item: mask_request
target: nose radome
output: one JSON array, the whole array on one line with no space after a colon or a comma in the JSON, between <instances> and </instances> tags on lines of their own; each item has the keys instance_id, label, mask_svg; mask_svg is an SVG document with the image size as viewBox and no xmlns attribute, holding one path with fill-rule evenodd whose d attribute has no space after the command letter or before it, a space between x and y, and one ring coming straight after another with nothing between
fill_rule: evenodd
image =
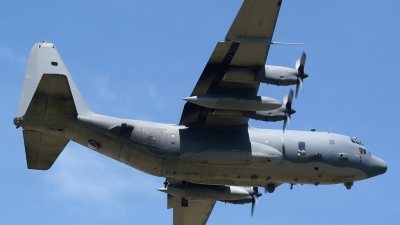
<instances>
[{"instance_id":1,"label":"nose radome","mask_svg":"<svg viewBox=\"0 0 400 225\"><path fill-rule=\"evenodd\" d=\"M377 157L373 156L371 156L370 161L370 168L368 176L371 177L379 175L385 173L387 170L387 165L385 161Z\"/></svg>"}]
</instances>

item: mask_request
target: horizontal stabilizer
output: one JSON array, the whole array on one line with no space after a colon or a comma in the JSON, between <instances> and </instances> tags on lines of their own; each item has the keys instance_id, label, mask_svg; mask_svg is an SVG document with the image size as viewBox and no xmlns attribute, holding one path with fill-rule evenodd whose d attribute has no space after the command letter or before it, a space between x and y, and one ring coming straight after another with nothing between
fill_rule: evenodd
<instances>
[{"instance_id":1,"label":"horizontal stabilizer","mask_svg":"<svg viewBox=\"0 0 400 225\"><path fill-rule=\"evenodd\" d=\"M25 148L28 169L46 170L50 168L58 157L67 144L68 144L69 140L63 137L59 137L35 131L25 130L24 129L23 133Z\"/></svg>"}]
</instances>

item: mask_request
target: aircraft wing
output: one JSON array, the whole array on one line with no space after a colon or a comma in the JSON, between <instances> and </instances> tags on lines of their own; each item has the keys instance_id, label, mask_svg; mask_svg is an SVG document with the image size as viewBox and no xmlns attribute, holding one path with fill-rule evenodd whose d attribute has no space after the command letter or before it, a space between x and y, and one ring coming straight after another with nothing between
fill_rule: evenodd
<instances>
[{"instance_id":1,"label":"aircraft wing","mask_svg":"<svg viewBox=\"0 0 400 225\"><path fill-rule=\"evenodd\" d=\"M229 68L247 67L246 68L265 66L265 64L272 38L281 4L282 0L245 0L226 36L224 41L218 42L195 87L191 95L192 96L207 94L218 94L235 95L256 96L258 91L259 85L258 81L243 83L228 82L223 79L224 75ZM232 118L218 116L213 114L213 110L211 109L187 102L184 107L180 122L181 125L200 124L222 125L226 126L233 125L247 124L249 119L241 116Z\"/></svg>"},{"instance_id":2,"label":"aircraft wing","mask_svg":"<svg viewBox=\"0 0 400 225\"><path fill-rule=\"evenodd\" d=\"M168 195L168 208L173 208L173 225L184 225L188 224L193 225L202 225L206 224L213 208L216 202L215 200L205 201L186 200L181 198L170 195Z\"/></svg>"}]
</instances>

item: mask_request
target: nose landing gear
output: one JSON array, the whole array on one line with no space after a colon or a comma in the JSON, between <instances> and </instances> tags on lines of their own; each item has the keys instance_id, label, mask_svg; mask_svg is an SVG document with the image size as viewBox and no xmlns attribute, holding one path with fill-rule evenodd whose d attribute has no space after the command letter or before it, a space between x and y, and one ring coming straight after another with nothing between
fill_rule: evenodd
<instances>
[{"instance_id":1,"label":"nose landing gear","mask_svg":"<svg viewBox=\"0 0 400 225\"><path fill-rule=\"evenodd\" d=\"M353 182L348 182L344 183L344 185L348 191L349 190L350 190L353 185Z\"/></svg>"}]
</instances>

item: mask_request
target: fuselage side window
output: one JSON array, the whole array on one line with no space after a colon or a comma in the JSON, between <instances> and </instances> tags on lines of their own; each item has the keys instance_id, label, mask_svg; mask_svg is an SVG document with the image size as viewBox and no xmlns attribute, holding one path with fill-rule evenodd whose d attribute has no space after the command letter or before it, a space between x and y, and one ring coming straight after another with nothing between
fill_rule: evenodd
<instances>
[{"instance_id":1,"label":"fuselage side window","mask_svg":"<svg viewBox=\"0 0 400 225\"><path fill-rule=\"evenodd\" d=\"M298 142L298 150L299 148L298 152L298 156L305 156L306 154L305 142Z\"/></svg>"}]
</instances>

